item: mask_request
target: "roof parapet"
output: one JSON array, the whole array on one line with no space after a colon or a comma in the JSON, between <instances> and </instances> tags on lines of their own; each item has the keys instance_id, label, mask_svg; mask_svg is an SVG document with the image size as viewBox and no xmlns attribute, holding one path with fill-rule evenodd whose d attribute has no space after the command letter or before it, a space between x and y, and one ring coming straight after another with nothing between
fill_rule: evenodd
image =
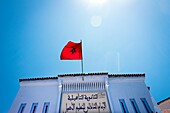
<instances>
[{"instance_id":1,"label":"roof parapet","mask_svg":"<svg viewBox=\"0 0 170 113\"><path fill-rule=\"evenodd\" d=\"M145 77L145 73L141 74L109 74L108 76L109 78L122 77Z\"/></svg>"},{"instance_id":2,"label":"roof parapet","mask_svg":"<svg viewBox=\"0 0 170 113\"><path fill-rule=\"evenodd\" d=\"M58 79L59 76L60 77L72 77L83 76L81 75L86 76L95 76L104 75L108 75L109 78L122 77L145 77L145 73L143 74L108 74L108 72L102 72L98 73L90 73L84 74L86 73L81 74L83 73L73 74L64 74L58 75L58 77L45 77L37 78L33 78L19 79L19 82L27 81L40 80L47 80L54 79Z\"/></svg>"},{"instance_id":3,"label":"roof parapet","mask_svg":"<svg viewBox=\"0 0 170 113\"><path fill-rule=\"evenodd\" d=\"M63 74L57 76L59 77L72 77L83 76L81 75L86 76L93 76L104 75L108 75L108 72L103 72L99 73L89 73L85 74L85 73L71 74Z\"/></svg>"},{"instance_id":4,"label":"roof parapet","mask_svg":"<svg viewBox=\"0 0 170 113\"><path fill-rule=\"evenodd\" d=\"M19 79L19 82L27 81L40 80L47 80L54 79L58 79L58 77L42 77L40 78L29 78L23 79Z\"/></svg>"}]
</instances>

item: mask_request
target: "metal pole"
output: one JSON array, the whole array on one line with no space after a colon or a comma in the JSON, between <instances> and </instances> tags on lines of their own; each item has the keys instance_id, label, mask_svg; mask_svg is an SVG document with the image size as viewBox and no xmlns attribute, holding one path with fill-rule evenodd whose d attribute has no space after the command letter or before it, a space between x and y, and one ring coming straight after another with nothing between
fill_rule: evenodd
<instances>
[{"instance_id":1,"label":"metal pole","mask_svg":"<svg viewBox=\"0 0 170 113\"><path fill-rule=\"evenodd\" d=\"M82 57L81 61L82 73L82 79L84 82L83 70L83 50L80 51L82 51ZM81 48L82 50L82 40L80 41L81 43Z\"/></svg>"},{"instance_id":2,"label":"metal pole","mask_svg":"<svg viewBox=\"0 0 170 113\"><path fill-rule=\"evenodd\" d=\"M83 58L81 61L82 73L83 75Z\"/></svg>"}]
</instances>

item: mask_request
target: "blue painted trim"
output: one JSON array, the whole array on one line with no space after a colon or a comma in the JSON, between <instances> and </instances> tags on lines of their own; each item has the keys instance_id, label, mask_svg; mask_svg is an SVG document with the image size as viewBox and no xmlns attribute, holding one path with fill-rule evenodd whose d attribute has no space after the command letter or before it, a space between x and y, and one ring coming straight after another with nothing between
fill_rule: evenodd
<instances>
[{"instance_id":1,"label":"blue painted trim","mask_svg":"<svg viewBox=\"0 0 170 113\"><path fill-rule=\"evenodd\" d=\"M58 89L59 87L59 93L58 97L57 108L56 113L60 113L61 112L61 108L62 96L63 87L62 82L63 81L59 80Z\"/></svg>"},{"instance_id":2,"label":"blue painted trim","mask_svg":"<svg viewBox=\"0 0 170 113\"><path fill-rule=\"evenodd\" d=\"M20 106L20 107L18 111L18 113L23 113L26 106L26 103L22 103Z\"/></svg>"},{"instance_id":3,"label":"blue painted trim","mask_svg":"<svg viewBox=\"0 0 170 113\"><path fill-rule=\"evenodd\" d=\"M105 94L106 92L106 97L108 104L109 109L111 112L112 113L113 113L113 109L111 108L112 106L111 107L112 104L110 99L110 95L108 91L106 89ZM110 104L111 104L111 105L110 106Z\"/></svg>"},{"instance_id":4,"label":"blue painted trim","mask_svg":"<svg viewBox=\"0 0 170 113\"><path fill-rule=\"evenodd\" d=\"M135 113L141 113L136 102L134 98L132 99L130 99L132 105Z\"/></svg>"},{"instance_id":5,"label":"blue painted trim","mask_svg":"<svg viewBox=\"0 0 170 113\"><path fill-rule=\"evenodd\" d=\"M63 92L61 90L60 98L59 109L59 113L61 113L62 102L63 96Z\"/></svg>"},{"instance_id":6,"label":"blue painted trim","mask_svg":"<svg viewBox=\"0 0 170 113\"><path fill-rule=\"evenodd\" d=\"M33 103L31 108L30 113L36 113L37 107L38 107L38 103ZM35 111L33 111L34 109L35 107Z\"/></svg>"},{"instance_id":7,"label":"blue painted trim","mask_svg":"<svg viewBox=\"0 0 170 113\"><path fill-rule=\"evenodd\" d=\"M124 99L119 99L119 100L122 110L123 113L129 113L129 111L128 110L125 102Z\"/></svg>"},{"instance_id":8,"label":"blue painted trim","mask_svg":"<svg viewBox=\"0 0 170 113\"><path fill-rule=\"evenodd\" d=\"M153 112L150 107L148 103L145 98L140 98L147 112L148 113L153 113Z\"/></svg>"},{"instance_id":9,"label":"blue painted trim","mask_svg":"<svg viewBox=\"0 0 170 113\"><path fill-rule=\"evenodd\" d=\"M43 108L43 112L42 113L48 113L49 110L50 102L45 102ZM46 110L46 106L48 106L47 111ZM45 111L46 111L47 112L45 112Z\"/></svg>"},{"instance_id":10,"label":"blue painted trim","mask_svg":"<svg viewBox=\"0 0 170 113\"><path fill-rule=\"evenodd\" d=\"M110 112L113 113L114 113L113 105L112 104L112 100L110 95L109 88L108 78L105 78L105 87L107 98L108 103Z\"/></svg>"}]
</instances>

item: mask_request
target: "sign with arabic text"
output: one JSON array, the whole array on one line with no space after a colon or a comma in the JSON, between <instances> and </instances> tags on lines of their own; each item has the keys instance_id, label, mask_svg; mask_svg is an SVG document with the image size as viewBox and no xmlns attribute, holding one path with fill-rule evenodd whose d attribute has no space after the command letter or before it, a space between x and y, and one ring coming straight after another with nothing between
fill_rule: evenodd
<instances>
[{"instance_id":1,"label":"sign with arabic text","mask_svg":"<svg viewBox=\"0 0 170 113\"><path fill-rule=\"evenodd\" d=\"M73 92L72 93L68 92L70 93L63 93L62 96L62 101L61 106L60 113L110 113L110 111L107 98L106 92L78 92L80 93L76 92L77 93Z\"/></svg>"}]
</instances>

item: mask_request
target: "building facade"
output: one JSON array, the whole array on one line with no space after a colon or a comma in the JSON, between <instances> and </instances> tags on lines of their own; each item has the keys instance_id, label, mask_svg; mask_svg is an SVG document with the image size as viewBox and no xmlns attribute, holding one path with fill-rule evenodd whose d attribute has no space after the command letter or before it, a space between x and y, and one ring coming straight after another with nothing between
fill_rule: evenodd
<instances>
[{"instance_id":1,"label":"building facade","mask_svg":"<svg viewBox=\"0 0 170 113\"><path fill-rule=\"evenodd\" d=\"M88 73L86 74L70 74L58 75L57 77L35 78L24 79L20 79L20 87L15 99L8 113L161 113L156 103L153 99L148 88L145 83L145 74L119 74L97 73Z\"/></svg>"}]
</instances>

